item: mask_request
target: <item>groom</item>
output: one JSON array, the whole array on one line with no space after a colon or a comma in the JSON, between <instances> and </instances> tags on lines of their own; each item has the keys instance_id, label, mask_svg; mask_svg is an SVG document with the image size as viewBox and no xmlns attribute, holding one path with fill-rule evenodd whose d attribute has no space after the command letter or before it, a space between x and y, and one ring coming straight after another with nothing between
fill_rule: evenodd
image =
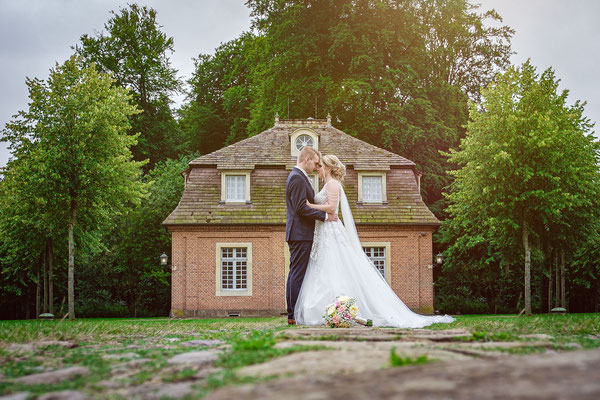
<instances>
[{"instance_id":1,"label":"groom","mask_svg":"<svg viewBox=\"0 0 600 400\"><path fill-rule=\"evenodd\" d=\"M326 214L325 212L308 207L306 201L314 203L314 192L309 175L317 171L320 166L320 152L306 145L300 152L297 160L297 164L287 178L286 187L286 205L287 209L286 232L286 240L288 244L290 253L290 266L286 289L286 296L288 319L288 324L295 325L294 309L306 271L313 242L315 220L328 221L336 221L338 217L334 214Z\"/></svg>"}]
</instances>

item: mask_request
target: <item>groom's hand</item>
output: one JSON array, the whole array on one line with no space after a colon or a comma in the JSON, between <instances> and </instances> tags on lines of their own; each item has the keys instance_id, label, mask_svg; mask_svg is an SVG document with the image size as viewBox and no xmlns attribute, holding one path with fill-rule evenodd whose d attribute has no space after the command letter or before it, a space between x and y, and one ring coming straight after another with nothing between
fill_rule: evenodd
<instances>
[{"instance_id":1,"label":"groom's hand","mask_svg":"<svg viewBox=\"0 0 600 400\"><path fill-rule=\"evenodd\" d=\"M327 221L334 222L338 220L337 214L332 214L328 213L327 216Z\"/></svg>"}]
</instances>

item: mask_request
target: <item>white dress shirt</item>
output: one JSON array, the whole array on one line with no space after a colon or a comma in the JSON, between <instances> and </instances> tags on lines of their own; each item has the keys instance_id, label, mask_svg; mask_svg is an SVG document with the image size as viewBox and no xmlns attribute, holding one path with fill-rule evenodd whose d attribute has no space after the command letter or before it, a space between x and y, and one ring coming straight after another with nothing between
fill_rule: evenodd
<instances>
[{"instance_id":1,"label":"white dress shirt","mask_svg":"<svg viewBox=\"0 0 600 400\"><path fill-rule=\"evenodd\" d=\"M307 178L311 184L312 186L312 180L309 176L307 172L302 168L298 166L295 166L293 167L301 171ZM325 221L329 220L328 219L328 215L326 212Z\"/></svg>"}]
</instances>

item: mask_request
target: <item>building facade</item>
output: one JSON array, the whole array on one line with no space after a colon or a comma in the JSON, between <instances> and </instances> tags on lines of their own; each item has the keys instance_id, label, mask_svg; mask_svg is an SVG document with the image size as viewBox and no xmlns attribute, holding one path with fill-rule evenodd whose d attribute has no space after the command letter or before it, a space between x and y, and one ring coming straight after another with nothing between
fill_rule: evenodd
<instances>
[{"instance_id":1,"label":"building facade","mask_svg":"<svg viewBox=\"0 0 600 400\"><path fill-rule=\"evenodd\" d=\"M286 314L285 285L289 268L289 251L285 242L285 183L301 148L306 145L314 147L324 154L335 154L348 167L344 185L364 250L400 298L413 310L423 313L433 312L432 235L440 223L423 202L420 193L420 173L412 161L357 139L333 127L330 120L280 120L276 117L274 126L267 131L191 161L187 170L183 172L185 188L179 204L163 223L172 235L172 316L184 317L264 316ZM315 174L312 178L316 193L320 190L322 183Z\"/></svg>"}]
</instances>

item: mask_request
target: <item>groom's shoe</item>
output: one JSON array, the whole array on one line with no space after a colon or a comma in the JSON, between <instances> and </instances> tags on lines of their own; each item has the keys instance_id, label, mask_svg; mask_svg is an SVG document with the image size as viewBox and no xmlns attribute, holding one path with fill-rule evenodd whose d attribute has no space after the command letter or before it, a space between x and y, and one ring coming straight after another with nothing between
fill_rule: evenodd
<instances>
[{"instance_id":1,"label":"groom's shoe","mask_svg":"<svg viewBox=\"0 0 600 400\"><path fill-rule=\"evenodd\" d=\"M293 319L288 318L288 325L296 325L296 321L297 320Z\"/></svg>"}]
</instances>

